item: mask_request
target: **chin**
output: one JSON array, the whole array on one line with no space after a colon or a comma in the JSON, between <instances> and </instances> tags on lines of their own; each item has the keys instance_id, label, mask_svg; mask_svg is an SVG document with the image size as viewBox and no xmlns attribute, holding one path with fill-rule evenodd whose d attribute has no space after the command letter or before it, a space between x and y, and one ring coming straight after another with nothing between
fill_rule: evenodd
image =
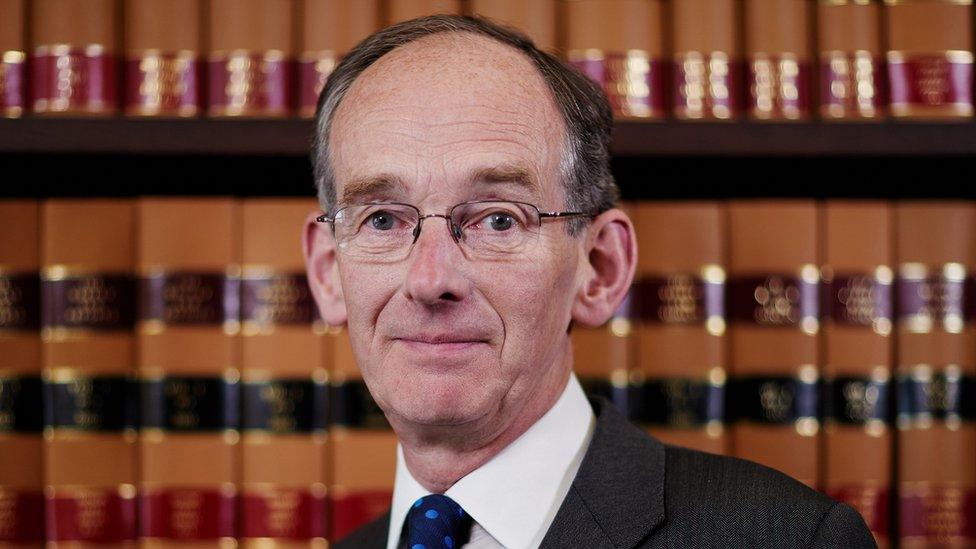
<instances>
[{"instance_id":1,"label":"chin","mask_svg":"<svg viewBox=\"0 0 976 549\"><path fill-rule=\"evenodd\" d=\"M393 413L408 422L421 425L444 426L466 424L480 419L498 406L488 386L485 383L455 375L422 375L404 376L386 400Z\"/></svg>"}]
</instances>

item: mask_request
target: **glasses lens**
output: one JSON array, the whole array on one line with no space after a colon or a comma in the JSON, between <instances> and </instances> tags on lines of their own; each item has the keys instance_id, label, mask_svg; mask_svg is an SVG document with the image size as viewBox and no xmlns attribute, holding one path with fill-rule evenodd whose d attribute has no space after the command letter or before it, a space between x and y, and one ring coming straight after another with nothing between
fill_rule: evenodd
<instances>
[{"instance_id":1,"label":"glasses lens","mask_svg":"<svg viewBox=\"0 0 976 549\"><path fill-rule=\"evenodd\" d=\"M412 232L418 221L417 211L410 206L395 204L369 204L348 207L338 210L335 217L336 240L338 244L346 253L356 256L379 257L405 252L413 240Z\"/></svg>"},{"instance_id":2,"label":"glasses lens","mask_svg":"<svg viewBox=\"0 0 976 549\"><path fill-rule=\"evenodd\" d=\"M530 205L515 202L495 201L462 203L452 210L452 222L461 229L463 244L474 253L493 255L500 255L521 252L537 233L540 222L538 211Z\"/></svg>"}]
</instances>

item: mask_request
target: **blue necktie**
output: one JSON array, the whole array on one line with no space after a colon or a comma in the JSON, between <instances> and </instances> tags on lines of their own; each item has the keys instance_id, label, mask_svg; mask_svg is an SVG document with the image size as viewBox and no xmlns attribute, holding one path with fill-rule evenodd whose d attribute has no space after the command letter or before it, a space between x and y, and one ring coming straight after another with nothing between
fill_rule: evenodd
<instances>
[{"instance_id":1,"label":"blue necktie","mask_svg":"<svg viewBox=\"0 0 976 549\"><path fill-rule=\"evenodd\" d=\"M449 497L439 494L431 494L417 500L408 513L407 519L408 533L408 549L452 549L466 543L472 522L472 518L455 502Z\"/></svg>"}]
</instances>

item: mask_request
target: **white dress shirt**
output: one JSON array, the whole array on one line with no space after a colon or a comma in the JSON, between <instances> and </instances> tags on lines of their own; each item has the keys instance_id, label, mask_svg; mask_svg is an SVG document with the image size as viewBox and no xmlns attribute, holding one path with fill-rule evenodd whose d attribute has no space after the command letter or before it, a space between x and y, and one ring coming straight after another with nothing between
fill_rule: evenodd
<instances>
[{"instance_id":1,"label":"white dress shirt","mask_svg":"<svg viewBox=\"0 0 976 549\"><path fill-rule=\"evenodd\" d=\"M571 375L558 401L528 430L482 466L457 481L445 494L459 504L473 519L469 542L462 547L470 549L504 548L509 549L531 549L539 546L571 486L592 437L595 426L595 416L575 374ZM387 549L396 549L410 508L416 500L430 493L415 480L404 462L402 449L398 444L396 474Z\"/></svg>"}]
</instances>

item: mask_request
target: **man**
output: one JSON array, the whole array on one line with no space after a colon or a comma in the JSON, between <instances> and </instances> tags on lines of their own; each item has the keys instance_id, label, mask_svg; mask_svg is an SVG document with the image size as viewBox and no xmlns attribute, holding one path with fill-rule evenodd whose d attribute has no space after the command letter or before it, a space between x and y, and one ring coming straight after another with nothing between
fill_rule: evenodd
<instances>
[{"instance_id":1,"label":"man","mask_svg":"<svg viewBox=\"0 0 976 549\"><path fill-rule=\"evenodd\" d=\"M336 547L414 548L491 547L871 547L872 539L858 513L777 472L749 462L666 446L631 425L604 399L587 400L572 372L571 325L601 326L622 301L635 273L636 242L632 222L615 205L618 193L609 170L610 110L598 88L517 34L480 19L436 16L399 24L373 35L350 52L332 75L319 101L313 159L323 216L309 219L303 237L310 284L324 319L332 325L346 324L354 353L368 388L399 437L397 473L391 512L339 542Z\"/></svg>"}]
</instances>

